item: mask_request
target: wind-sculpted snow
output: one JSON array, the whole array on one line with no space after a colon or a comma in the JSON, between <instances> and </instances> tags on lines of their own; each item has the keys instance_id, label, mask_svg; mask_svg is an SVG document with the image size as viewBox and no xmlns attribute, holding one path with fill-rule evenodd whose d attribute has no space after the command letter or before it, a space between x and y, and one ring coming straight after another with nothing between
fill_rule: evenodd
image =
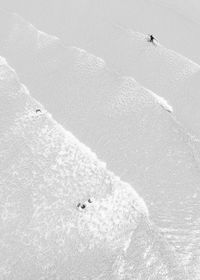
<instances>
[{"instance_id":1,"label":"wind-sculpted snow","mask_svg":"<svg viewBox=\"0 0 200 280\"><path fill-rule=\"evenodd\" d=\"M68 44L73 44L85 49L94 41L97 34L97 25L103 26L105 21L116 22L145 34L152 33L166 46L200 63L199 52L200 47L199 32L199 0L139 0L128 0L124 1L120 0L94 0L87 0L83 1L77 0L69 0L67 1L60 0L56 1L21 1L19 6L19 1L1 1L1 8L15 12L19 14L35 25L40 29L45 30L49 33L55 34ZM102 39L99 44L107 42ZM112 51L114 51L114 45Z\"/></svg>"},{"instance_id":2,"label":"wind-sculpted snow","mask_svg":"<svg viewBox=\"0 0 200 280\"><path fill-rule=\"evenodd\" d=\"M4 41L6 47L1 49L11 64L15 67L21 78L28 86L36 98L41 101L57 120L94 151L103 161L107 162L108 167L126 181L133 185L146 202L153 220L161 229L166 239L172 244L184 263L193 271L193 265L199 262L199 215L200 211L199 196L200 175L199 170L199 142L193 140L175 120L171 114L172 108L160 97L141 86L132 77L123 77L109 69L105 61L78 48L72 47L64 47L58 39L37 31L33 26L16 17L17 26ZM196 71L196 65L181 58L182 65L192 65L186 75ZM178 63L177 72L182 69Z\"/></svg>"},{"instance_id":3,"label":"wind-sculpted snow","mask_svg":"<svg viewBox=\"0 0 200 280\"><path fill-rule=\"evenodd\" d=\"M171 104L174 109L174 113L186 128L191 133L200 137L200 127L199 123L200 115L199 109L200 105L200 98L198 98L198 90L200 86L200 82L191 90L189 95L186 90L188 83L191 84L193 75L195 75L200 72L200 65L174 51L163 46L161 41L154 45L148 41L148 35L117 25L101 24L101 22L97 28L96 26L93 42L89 47L92 52L105 58L109 65L118 70L121 74L132 76L143 85L154 92L163 97Z\"/></svg>"},{"instance_id":4,"label":"wind-sculpted snow","mask_svg":"<svg viewBox=\"0 0 200 280\"><path fill-rule=\"evenodd\" d=\"M147 41L148 37L132 30L116 26L116 31L119 36L117 40L113 37L117 37L117 35L107 37L111 38L106 40L106 46L102 44L102 48L101 53L106 59L111 64L122 73L132 75L145 86L169 101L173 107L176 116L191 133L200 136L200 127L199 123L200 115L199 110L200 102L200 98L198 98L198 90L200 83L196 83L196 87L192 84L193 76L200 73L200 66L187 58L171 50L166 48L159 43L155 45L152 44ZM188 83L191 87L190 94L187 93ZM91 49L94 50L99 48L96 45ZM112 51L113 45L115 45L115 51ZM98 40L96 40L97 43L99 47L99 44ZM111 31L111 34L116 32Z\"/></svg>"},{"instance_id":5,"label":"wind-sculpted snow","mask_svg":"<svg viewBox=\"0 0 200 280\"><path fill-rule=\"evenodd\" d=\"M109 65L125 76L132 76L143 85L167 100L174 109L174 113L177 118L186 128L193 135L200 137L200 126L199 124L200 114L198 109L200 105L200 100L197 95L199 84L195 87L191 85L192 78L200 70L200 66L189 59L181 55L174 51L164 47L160 41L156 46L148 42L148 36L143 34L121 26L97 21L92 27L92 31L87 32L91 38L88 47L93 53L105 58ZM42 46L59 41L56 37L50 36L46 36L31 25L16 15L9 15L1 12L1 25L2 31L0 31L0 49L7 58L12 57L11 63L18 62L21 66L27 68L26 64L28 60L31 66L35 61L31 61L30 52L38 51L42 52ZM49 46L49 58L55 50ZM192 86L189 95L187 91L188 85ZM58 46L56 52L59 53ZM48 40L48 42L43 41Z\"/></svg>"},{"instance_id":6,"label":"wind-sculpted snow","mask_svg":"<svg viewBox=\"0 0 200 280\"><path fill-rule=\"evenodd\" d=\"M107 169L106 164L98 160L95 154L55 121L42 105L30 96L25 86L20 83L13 69L9 67L4 59L0 58L0 158L0 279L4 280L69 279L99 280L138 279L186 279L184 268L179 265L174 251L165 240L157 228L150 222L147 208L144 202L130 185L124 182ZM77 206L84 203L85 208Z\"/></svg>"}]
</instances>

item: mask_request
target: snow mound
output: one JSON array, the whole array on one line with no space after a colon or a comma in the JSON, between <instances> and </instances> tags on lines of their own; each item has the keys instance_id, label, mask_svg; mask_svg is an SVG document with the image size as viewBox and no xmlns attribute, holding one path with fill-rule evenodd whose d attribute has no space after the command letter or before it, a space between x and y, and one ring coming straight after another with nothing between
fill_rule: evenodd
<instances>
[{"instance_id":1,"label":"snow mound","mask_svg":"<svg viewBox=\"0 0 200 280\"><path fill-rule=\"evenodd\" d=\"M156 94L152 92L152 94L151 92L152 96L154 96L157 101L160 105L162 107L167 111L171 113L173 112L173 109L171 105L169 103L168 105L167 99L166 101L163 97L159 96Z\"/></svg>"}]
</instances>

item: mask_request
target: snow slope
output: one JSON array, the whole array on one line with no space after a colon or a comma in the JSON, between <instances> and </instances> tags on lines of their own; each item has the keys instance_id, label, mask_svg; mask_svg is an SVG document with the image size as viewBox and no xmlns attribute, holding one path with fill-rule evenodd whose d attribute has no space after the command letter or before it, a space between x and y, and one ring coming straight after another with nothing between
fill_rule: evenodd
<instances>
[{"instance_id":1,"label":"snow slope","mask_svg":"<svg viewBox=\"0 0 200 280\"><path fill-rule=\"evenodd\" d=\"M92 51L92 52L105 58L110 65L124 75L131 75L143 85L164 98L170 102L174 109L174 113L186 128L191 133L200 137L200 127L199 123L200 115L199 111L200 101L198 90L200 86L200 82L195 84L196 88L192 83L193 79L193 75L198 75L200 68L200 66L189 59L172 50L165 47L161 42L157 45L150 44L147 40L147 36L143 34L121 26L117 25L110 27L102 26L101 23L95 36L94 44L88 48Z\"/></svg>"},{"instance_id":2,"label":"snow slope","mask_svg":"<svg viewBox=\"0 0 200 280\"><path fill-rule=\"evenodd\" d=\"M98 160L95 154L55 121L42 105L32 98L25 86L21 84L14 70L6 63L5 59L0 57L0 199L0 280L70 279L116 280L121 279L147 279L149 274L154 279L186 279L184 268L179 266L175 253L166 242L157 228L150 222L147 208L144 202L130 185L122 181L106 168L106 164ZM87 208L83 209L77 207L78 203L85 204ZM91 203L85 203L90 197ZM40 107L41 112L35 112Z\"/></svg>"},{"instance_id":3,"label":"snow slope","mask_svg":"<svg viewBox=\"0 0 200 280\"><path fill-rule=\"evenodd\" d=\"M199 123L200 115L199 111L200 101L198 93L199 83L196 83L196 87L192 86L193 75L199 72L200 66L189 59L161 45L155 46L147 42L147 35L124 28L109 22L103 23L97 20L92 26L92 30L87 32L91 38L88 48L91 52L105 59L110 66L122 74L127 76L132 76L143 85L168 101L174 109L174 113L177 118L186 128L192 135L200 136L200 127ZM30 58L25 58L26 48L30 53L30 48L34 49L34 44L38 42L45 44L43 41L45 36L40 35L39 39L36 38L38 32L28 23L16 16L1 13L1 48L2 52L9 56L14 54L20 56L20 64L22 63L21 59L22 55L26 60ZM3 42L4 37L8 45ZM21 47L21 55L18 54ZM14 44L17 49L14 51ZM10 46L12 50L9 51Z\"/></svg>"},{"instance_id":4,"label":"snow slope","mask_svg":"<svg viewBox=\"0 0 200 280\"><path fill-rule=\"evenodd\" d=\"M140 85L132 77L123 77L108 68L104 60L88 53L81 49L73 47L64 47L58 39L41 32L23 20L15 17L19 22L4 42L6 47L1 49L11 64L15 67L21 78L28 86L36 98L42 102L58 121L92 149L108 166L112 170L124 180L130 183L144 199L149 209L152 220L160 227L165 237L174 247L185 263L192 267L192 263L197 262L199 255L199 215L200 211L199 194L200 175L199 170L199 142L186 133L169 112L171 108L164 100Z\"/></svg>"},{"instance_id":5,"label":"snow slope","mask_svg":"<svg viewBox=\"0 0 200 280\"><path fill-rule=\"evenodd\" d=\"M51 34L56 34L66 43L76 45L87 50L89 44L95 39L97 24L104 24L105 21L116 22L129 27L134 30L147 34L151 33L158 37L161 42L169 48L173 49L186 56L191 58L198 63L200 63L199 54L200 45L199 34L199 25L195 22L198 18L199 4L198 0L145 0L128 0L124 1L120 0L66 0L37 1L17 0L13 1L5 0L1 0L0 7L18 13L31 22L39 28ZM187 13L192 15L194 21L188 20ZM169 8L174 5L175 11Z\"/></svg>"}]
</instances>

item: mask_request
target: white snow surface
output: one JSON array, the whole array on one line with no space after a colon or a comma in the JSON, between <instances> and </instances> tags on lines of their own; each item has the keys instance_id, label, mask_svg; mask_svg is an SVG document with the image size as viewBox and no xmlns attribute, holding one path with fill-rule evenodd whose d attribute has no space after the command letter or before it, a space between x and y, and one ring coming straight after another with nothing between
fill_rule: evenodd
<instances>
[{"instance_id":1,"label":"white snow surface","mask_svg":"<svg viewBox=\"0 0 200 280\"><path fill-rule=\"evenodd\" d=\"M89 43L81 43L88 50L99 57L103 58L111 68L113 68L123 76L132 76L143 86L147 88L159 96L167 100L169 104L173 107L173 111L176 117L191 134L200 137L200 127L199 123L200 115L199 111L200 101L198 94L199 85L198 80L193 85L193 76L198 75L200 67L197 63L173 50L168 48L163 45L162 41L157 45L150 44L147 40L147 34L144 34L128 27L124 27L107 20L102 22L102 18L97 17L97 20L92 24L88 21L87 35L89 38ZM13 59L11 63L18 59L18 63L22 63L22 58L30 61L31 64L36 62L27 57L30 51L46 52L42 49L41 51L37 44L42 45L50 50L49 57L55 50L53 45L59 45L59 40L57 37L48 35L36 29L32 25L16 15L5 15L1 13L1 21L2 32L0 29L1 45L1 51L6 57L12 55ZM60 47L57 47L58 54ZM20 38L27 38L22 40Z\"/></svg>"},{"instance_id":2,"label":"white snow surface","mask_svg":"<svg viewBox=\"0 0 200 280\"><path fill-rule=\"evenodd\" d=\"M18 15L1 12L0 39L0 51L6 58L12 68L1 57L0 74L0 160L1 208L0 271L3 279L89 279L97 280L104 279L199 279L200 242L199 197L200 174L199 169L200 150L199 141L199 99L196 93L199 86L199 65L186 57L165 47L160 43L156 46L148 45L145 34L128 29L105 24L100 25L98 20L88 29L87 36L94 39L88 48L93 54L82 49L83 43L74 47L67 46L56 36L49 35L38 29ZM18 72L21 81L30 89L31 96L26 88L19 80L13 68Z\"/></svg>"},{"instance_id":3,"label":"white snow surface","mask_svg":"<svg viewBox=\"0 0 200 280\"><path fill-rule=\"evenodd\" d=\"M1 189L0 212L0 234L1 238L0 247L0 279L110 279L124 279L131 276L136 279L149 273L156 279L166 279L166 275L185 279L186 275L183 268L179 266L176 254L165 241L160 232L149 220L149 214L145 202L128 183L123 182L111 172L107 170L106 164L99 160L94 153L60 125L47 113L38 115L35 111L38 107L43 111L43 106L31 97L25 86L19 82L14 70L2 59L1 68L0 95L0 129L1 133L0 142L0 183ZM78 202L84 203L91 197L92 203L80 211L77 207Z\"/></svg>"}]
</instances>

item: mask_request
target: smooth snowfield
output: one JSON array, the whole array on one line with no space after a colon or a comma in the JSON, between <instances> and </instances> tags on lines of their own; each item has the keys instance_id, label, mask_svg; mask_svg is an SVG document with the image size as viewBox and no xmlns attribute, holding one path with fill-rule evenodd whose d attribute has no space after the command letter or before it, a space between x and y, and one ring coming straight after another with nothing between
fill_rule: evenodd
<instances>
[{"instance_id":1,"label":"smooth snowfield","mask_svg":"<svg viewBox=\"0 0 200 280\"><path fill-rule=\"evenodd\" d=\"M148 210L144 202L129 184L123 182L111 172L107 170L105 163L99 161L94 153L60 125L45 110L42 105L32 98L24 85L20 83L13 69L9 67L4 59L0 57L0 175L0 279L5 280L58 279L62 280L83 279L113 280L124 279L148 279L150 274L152 279L160 280L173 279L187 279L183 268L177 260L176 255L157 228L150 223ZM76 208L79 202L83 204L90 198L92 199L85 209ZM42 112L36 111L39 107Z\"/></svg>"},{"instance_id":2,"label":"smooth snowfield","mask_svg":"<svg viewBox=\"0 0 200 280\"><path fill-rule=\"evenodd\" d=\"M17 33L14 28L9 40L5 40L6 47L4 51L9 62L15 67L21 78L27 84L35 98L39 99L59 122L93 150L108 166L112 170L124 180L130 183L144 199L149 209L152 220L160 227L165 237L173 246L185 265L194 272L194 263L198 263L199 253L199 215L200 211L199 196L200 175L199 170L199 142L193 140L175 120L170 112L171 107L167 106L168 110L163 108L167 103L163 102L161 108L161 99L153 93L140 85L132 77L122 77L107 66L104 60L88 53L81 49L73 47L64 47L59 40L44 33L38 32L36 28L20 19L17 25Z\"/></svg>"},{"instance_id":3,"label":"smooth snowfield","mask_svg":"<svg viewBox=\"0 0 200 280\"><path fill-rule=\"evenodd\" d=\"M161 7L166 10L166 8L170 9L175 13L178 15L182 16L185 20L190 21L198 26L200 23L200 4L198 0L189 0L191 1L183 0L147 0L145 1L149 1Z\"/></svg>"}]
</instances>

